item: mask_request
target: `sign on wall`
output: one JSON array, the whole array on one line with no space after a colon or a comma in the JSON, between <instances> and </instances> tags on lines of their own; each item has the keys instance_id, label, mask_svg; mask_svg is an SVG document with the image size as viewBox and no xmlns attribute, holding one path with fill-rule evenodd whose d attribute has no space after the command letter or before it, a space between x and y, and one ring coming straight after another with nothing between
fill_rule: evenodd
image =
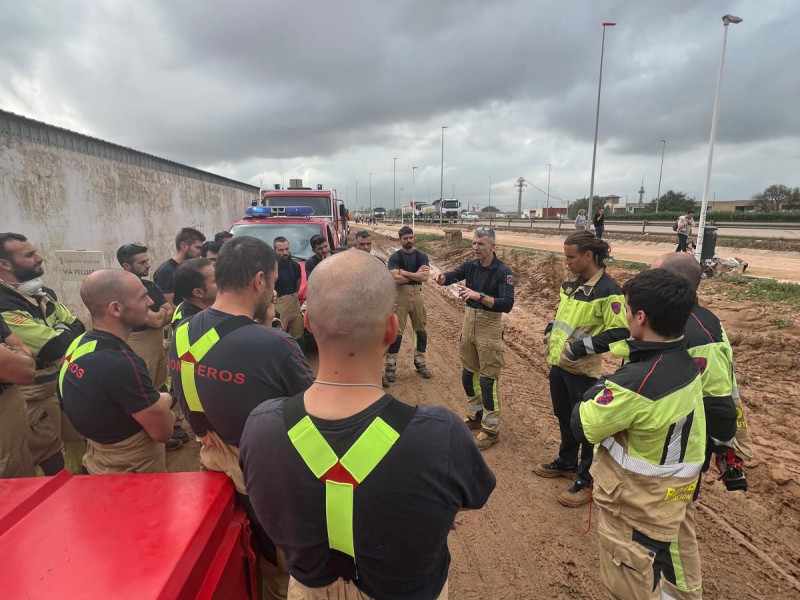
<instances>
[{"instance_id":1,"label":"sign on wall","mask_svg":"<svg viewBox=\"0 0 800 600\"><path fill-rule=\"evenodd\" d=\"M63 281L81 281L92 272L106 268L102 251L55 251L56 261L56 267L60 273Z\"/></svg>"}]
</instances>

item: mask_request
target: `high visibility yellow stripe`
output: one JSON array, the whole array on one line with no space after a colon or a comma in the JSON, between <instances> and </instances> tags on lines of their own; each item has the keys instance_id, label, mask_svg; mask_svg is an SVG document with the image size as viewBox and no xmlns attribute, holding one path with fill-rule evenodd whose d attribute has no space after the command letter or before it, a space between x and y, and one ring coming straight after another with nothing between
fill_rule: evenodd
<instances>
[{"instance_id":1,"label":"high visibility yellow stripe","mask_svg":"<svg viewBox=\"0 0 800 600\"><path fill-rule=\"evenodd\" d=\"M670 553L673 565L675 577L675 584L677 588L683 591L689 591L686 582L678 545L678 540L674 540L670 545Z\"/></svg>"},{"instance_id":2,"label":"high visibility yellow stripe","mask_svg":"<svg viewBox=\"0 0 800 600\"><path fill-rule=\"evenodd\" d=\"M188 331L189 323L185 323L176 329L175 334L176 351L181 362L180 370L183 393L188 407L192 412L204 412L197 390L195 378L195 363L200 361L214 346L220 339L216 330L212 328L193 344L190 346ZM193 357L195 362L182 359L188 353Z\"/></svg>"},{"instance_id":3,"label":"high visibility yellow stripe","mask_svg":"<svg viewBox=\"0 0 800 600\"><path fill-rule=\"evenodd\" d=\"M335 482L328 480L326 484L326 520L330 548L337 550L355 558L353 526L353 517L354 489L352 484Z\"/></svg>"},{"instance_id":4,"label":"high visibility yellow stripe","mask_svg":"<svg viewBox=\"0 0 800 600\"><path fill-rule=\"evenodd\" d=\"M317 478L320 478L339 462L357 482L361 483L386 455L399 437L399 433L379 417L374 420L343 457L340 461L333 450L313 423L310 417L307 415L289 430L288 434L293 445L307 466ZM353 511L354 488L351 483L344 483L327 480L325 484L326 494L326 521L330 547L354 558Z\"/></svg>"},{"instance_id":5,"label":"high visibility yellow stripe","mask_svg":"<svg viewBox=\"0 0 800 600\"><path fill-rule=\"evenodd\" d=\"M63 380L70 364L79 358L94 351L97 343L96 341L91 341L83 345L79 345L85 334L82 334L71 343L65 355L59 374L58 386L63 396ZM67 360L66 356L70 356L70 360Z\"/></svg>"},{"instance_id":6,"label":"high visibility yellow stripe","mask_svg":"<svg viewBox=\"0 0 800 600\"><path fill-rule=\"evenodd\" d=\"M378 416L370 425L342 458L340 462L360 484L386 455L399 437L398 433Z\"/></svg>"},{"instance_id":7,"label":"high visibility yellow stripe","mask_svg":"<svg viewBox=\"0 0 800 600\"><path fill-rule=\"evenodd\" d=\"M499 403L499 397L498 390L499 384L497 379L493 380L492 388L493 410L497 412L500 408Z\"/></svg>"},{"instance_id":8,"label":"high visibility yellow stripe","mask_svg":"<svg viewBox=\"0 0 800 600\"><path fill-rule=\"evenodd\" d=\"M290 439L308 467L317 478L322 477L329 469L335 465L338 459L335 453L312 422L307 414L303 419L290 429L288 433Z\"/></svg>"},{"instance_id":9,"label":"high visibility yellow stripe","mask_svg":"<svg viewBox=\"0 0 800 600\"><path fill-rule=\"evenodd\" d=\"M184 304L185 303L181 302L176 309L171 322L173 325L183 319L183 308Z\"/></svg>"}]
</instances>

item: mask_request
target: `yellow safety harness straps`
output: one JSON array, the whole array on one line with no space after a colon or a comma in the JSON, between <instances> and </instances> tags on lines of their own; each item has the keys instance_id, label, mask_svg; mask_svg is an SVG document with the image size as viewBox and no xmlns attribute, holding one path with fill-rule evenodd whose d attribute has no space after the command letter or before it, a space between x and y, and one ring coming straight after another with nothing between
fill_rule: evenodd
<instances>
[{"instance_id":1,"label":"yellow safety harness straps","mask_svg":"<svg viewBox=\"0 0 800 600\"><path fill-rule=\"evenodd\" d=\"M369 475L390 451L415 413L417 409L393 399L384 407L344 455L340 459L314 424L304 407L302 393L287 400L283 405L284 421L292 444L313 475L325 484L325 503L328 544L332 552L331 567L337 576L351 580L356 578L355 563L354 517L353 512L355 490Z\"/></svg>"},{"instance_id":2,"label":"yellow safety harness straps","mask_svg":"<svg viewBox=\"0 0 800 600\"><path fill-rule=\"evenodd\" d=\"M219 341L232 332L244 326L254 324L253 320L245 316L238 315L228 318L217 326L207 331L192 345L189 339L189 328L190 322L184 322L175 331L175 339L176 349L180 363L180 369L182 392L187 405L191 411L200 413L204 412L197 390L195 379L195 367L203 358Z\"/></svg>"}]
</instances>

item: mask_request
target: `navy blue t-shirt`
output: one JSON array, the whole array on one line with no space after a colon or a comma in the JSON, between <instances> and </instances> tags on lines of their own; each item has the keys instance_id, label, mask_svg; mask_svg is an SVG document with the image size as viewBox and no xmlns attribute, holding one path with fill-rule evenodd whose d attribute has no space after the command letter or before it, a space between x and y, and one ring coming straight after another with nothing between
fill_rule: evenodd
<instances>
[{"instance_id":1,"label":"navy blue t-shirt","mask_svg":"<svg viewBox=\"0 0 800 600\"><path fill-rule=\"evenodd\" d=\"M406 253L401 250L398 250L391 254L388 261L388 266L389 270L403 270L412 273L416 273L424 265L429 265L429 260L426 254L416 249L410 253ZM410 281L401 285L422 285L420 282Z\"/></svg>"},{"instance_id":2,"label":"navy blue t-shirt","mask_svg":"<svg viewBox=\"0 0 800 600\"><path fill-rule=\"evenodd\" d=\"M194 432L202 436L210 429L216 431L225 443L237 446L246 420L252 410L267 399L297 394L306 390L313 382L313 374L295 339L278 329L254 323L239 328L222 338L195 366L195 384L204 413L190 411L184 397L176 345L176 334L172 338L169 354L169 366L173 390ZM194 343L205 333L230 318L229 314L209 308L194 316L188 323L190 344Z\"/></svg>"},{"instance_id":3,"label":"navy blue t-shirt","mask_svg":"<svg viewBox=\"0 0 800 600\"><path fill-rule=\"evenodd\" d=\"M86 333L81 341L81 345L94 340L98 342L98 349L71 361L59 390L62 408L78 432L85 437L101 444L112 444L125 440L142 430L142 426L131 415L141 411L158 401L160 394L154 387L148 373L145 362L122 340L110 333L93 329Z\"/></svg>"},{"instance_id":4,"label":"navy blue t-shirt","mask_svg":"<svg viewBox=\"0 0 800 600\"><path fill-rule=\"evenodd\" d=\"M447 539L456 515L461 508L478 509L486 503L496 484L495 476L486 464L462 420L446 408L420 406L392 449L355 490L353 519L356 561L359 577L355 584L369 596L386 600L432 600L439 595L447 578L450 561ZM324 587L337 579L331 570L326 522L325 485L313 475L289 439L283 416L283 397L262 404L252 412L246 424L240 446L240 461L248 494L259 521L275 544L285 552L287 569L301 583L310 587ZM340 458L393 398L385 394L368 408L348 418L334 421L311 417L314 424Z\"/></svg>"},{"instance_id":5,"label":"navy blue t-shirt","mask_svg":"<svg viewBox=\"0 0 800 600\"><path fill-rule=\"evenodd\" d=\"M150 308L151 312L159 312L161 308L167 301L160 287L155 283L141 277L140 280L147 290L147 294L153 302ZM144 325L132 329L137 332L149 330L148 325Z\"/></svg>"},{"instance_id":6,"label":"navy blue t-shirt","mask_svg":"<svg viewBox=\"0 0 800 600\"><path fill-rule=\"evenodd\" d=\"M153 281L160 289L165 294L174 293L172 304L176 306L183 301L183 297L179 294L175 293L174 286L174 275L179 263L172 258L170 258L159 266L153 274Z\"/></svg>"},{"instance_id":7,"label":"navy blue t-shirt","mask_svg":"<svg viewBox=\"0 0 800 600\"><path fill-rule=\"evenodd\" d=\"M300 264L291 258L287 260L278 260L278 277L275 284L275 290L277 293L278 297L297 293L297 282L302 276Z\"/></svg>"}]
</instances>

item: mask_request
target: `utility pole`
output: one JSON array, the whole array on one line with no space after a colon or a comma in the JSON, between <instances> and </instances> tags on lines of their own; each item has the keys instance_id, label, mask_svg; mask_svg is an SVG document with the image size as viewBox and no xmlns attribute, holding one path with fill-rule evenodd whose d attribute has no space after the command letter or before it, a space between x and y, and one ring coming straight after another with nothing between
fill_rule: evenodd
<instances>
[{"instance_id":1,"label":"utility pole","mask_svg":"<svg viewBox=\"0 0 800 600\"><path fill-rule=\"evenodd\" d=\"M515 186L518 190L518 208L517 213L521 218L522 212L522 195L523 187L526 185L524 177L519 177Z\"/></svg>"},{"instance_id":2,"label":"utility pole","mask_svg":"<svg viewBox=\"0 0 800 600\"><path fill-rule=\"evenodd\" d=\"M548 176L547 197L547 202L546 206L549 211L550 190L551 174L551 165L552 164L548 163Z\"/></svg>"},{"instance_id":3,"label":"utility pole","mask_svg":"<svg viewBox=\"0 0 800 600\"><path fill-rule=\"evenodd\" d=\"M416 208L415 195L415 171L419 168L416 166L412 166L412 199L411 206L412 224L412 228L415 227L415 212ZM402 217L402 210L401 215Z\"/></svg>"},{"instance_id":4,"label":"utility pole","mask_svg":"<svg viewBox=\"0 0 800 600\"><path fill-rule=\"evenodd\" d=\"M372 195L371 182L373 173L371 171L369 174L369 203L371 220L374 221L374 214L372 200Z\"/></svg>"},{"instance_id":5,"label":"utility pole","mask_svg":"<svg viewBox=\"0 0 800 600\"><path fill-rule=\"evenodd\" d=\"M439 224L442 225L443 221L443 168L444 146L444 130L449 126L441 126L441 155L440 178L440 207L439 205L440 215Z\"/></svg>"},{"instance_id":6,"label":"utility pole","mask_svg":"<svg viewBox=\"0 0 800 600\"><path fill-rule=\"evenodd\" d=\"M491 206L491 197L492 183L492 179L490 175L488 178L489 182L488 199L488 205Z\"/></svg>"},{"instance_id":7,"label":"utility pole","mask_svg":"<svg viewBox=\"0 0 800 600\"><path fill-rule=\"evenodd\" d=\"M393 210L396 210L396 162L398 159L398 157L394 157L393 162ZM401 207L401 222L402 220L402 205Z\"/></svg>"}]
</instances>

